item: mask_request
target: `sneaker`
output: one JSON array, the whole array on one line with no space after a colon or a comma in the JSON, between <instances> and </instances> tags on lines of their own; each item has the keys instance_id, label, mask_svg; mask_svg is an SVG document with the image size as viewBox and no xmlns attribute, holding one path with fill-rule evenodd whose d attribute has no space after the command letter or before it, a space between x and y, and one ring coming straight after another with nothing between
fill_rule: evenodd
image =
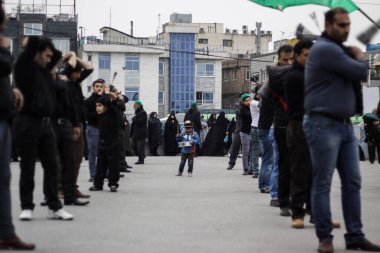
<instances>
[{"instance_id":1,"label":"sneaker","mask_svg":"<svg viewBox=\"0 0 380 253\"><path fill-rule=\"evenodd\" d=\"M192 172L188 172L188 176L191 177L192 177Z\"/></svg>"},{"instance_id":2,"label":"sneaker","mask_svg":"<svg viewBox=\"0 0 380 253\"><path fill-rule=\"evenodd\" d=\"M179 172L175 175L178 176L182 176L182 173Z\"/></svg>"},{"instance_id":3,"label":"sneaker","mask_svg":"<svg viewBox=\"0 0 380 253\"><path fill-rule=\"evenodd\" d=\"M299 219L293 219L292 222L292 228L299 229L303 229L304 227L304 223L303 219L297 218Z\"/></svg>"},{"instance_id":4,"label":"sneaker","mask_svg":"<svg viewBox=\"0 0 380 253\"><path fill-rule=\"evenodd\" d=\"M289 208L280 208L280 216L284 216L287 217L291 216L291 213Z\"/></svg>"},{"instance_id":5,"label":"sneaker","mask_svg":"<svg viewBox=\"0 0 380 253\"><path fill-rule=\"evenodd\" d=\"M33 211L29 209L24 209L26 210L22 210L21 215L20 213L19 219L23 221L30 221L32 218L32 213Z\"/></svg>"},{"instance_id":6,"label":"sneaker","mask_svg":"<svg viewBox=\"0 0 380 253\"><path fill-rule=\"evenodd\" d=\"M258 178L259 174L257 173L253 173L252 176L252 178Z\"/></svg>"},{"instance_id":7,"label":"sneaker","mask_svg":"<svg viewBox=\"0 0 380 253\"><path fill-rule=\"evenodd\" d=\"M94 180L93 176L92 178L91 176L88 181L89 182L93 182Z\"/></svg>"},{"instance_id":8,"label":"sneaker","mask_svg":"<svg viewBox=\"0 0 380 253\"><path fill-rule=\"evenodd\" d=\"M88 189L91 191L102 191L103 189L103 187L93 186Z\"/></svg>"},{"instance_id":9,"label":"sneaker","mask_svg":"<svg viewBox=\"0 0 380 253\"><path fill-rule=\"evenodd\" d=\"M113 192L117 192L117 187L115 186L110 186L110 191Z\"/></svg>"},{"instance_id":10,"label":"sneaker","mask_svg":"<svg viewBox=\"0 0 380 253\"><path fill-rule=\"evenodd\" d=\"M265 189L260 189L260 192L263 193L270 193L270 188L263 188Z\"/></svg>"},{"instance_id":11,"label":"sneaker","mask_svg":"<svg viewBox=\"0 0 380 253\"><path fill-rule=\"evenodd\" d=\"M48 219L66 220L73 220L74 216L66 211L62 208L60 210L54 211L49 209L48 212Z\"/></svg>"},{"instance_id":12,"label":"sneaker","mask_svg":"<svg viewBox=\"0 0 380 253\"><path fill-rule=\"evenodd\" d=\"M248 175L253 175L254 174L251 170L250 172L249 170Z\"/></svg>"},{"instance_id":13,"label":"sneaker","mask_svg":"<svg viewBox=\"0 0 380 253\"><path fill-rule=\"evenodd\" d=\"M234 166L235 165L229 164L229 167L228 165L227 170L232 170Z\"/></svg>"},{"instance_id":14,"label":"sneaker","mask_svg":"<svg viewBox=\"0 0 380 253\"><path fill-rule=\"evenodd\" d=\"M280 205L279 204L279 200L277 199L272 199L270 202L270 206L273 207L279 207Z\"/></svg>"}]
</instances>

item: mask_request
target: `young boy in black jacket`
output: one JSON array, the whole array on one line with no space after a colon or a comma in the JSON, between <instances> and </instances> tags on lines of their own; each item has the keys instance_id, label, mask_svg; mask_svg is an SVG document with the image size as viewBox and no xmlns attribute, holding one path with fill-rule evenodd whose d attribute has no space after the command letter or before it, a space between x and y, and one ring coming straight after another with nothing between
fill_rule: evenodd
<instances>
[{"instance_id":1,"label":"young boy in black jacket","mask_svg":"<svg viewBox=\"0 0 380 253\"><path fill-rule=\"evenodd\" d=\"M91 191L98 191L103 190L103 184L108 168L108 185L110 188L111 192L116 192L118 187L120 160L120 151L121 145L119 133L121 123L120 114L112 103L108 96L103 96L96 100L96 110L99 116L99 141L96 172L94 180L94 186L89 189Z\"/></svg>"}]
</instances>

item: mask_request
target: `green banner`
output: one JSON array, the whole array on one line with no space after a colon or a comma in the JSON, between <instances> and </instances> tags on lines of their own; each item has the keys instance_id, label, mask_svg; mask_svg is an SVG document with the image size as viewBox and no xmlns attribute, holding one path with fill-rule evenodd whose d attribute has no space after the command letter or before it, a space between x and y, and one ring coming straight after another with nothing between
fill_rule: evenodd
<instances>
[{"instance_id":1,"label":"green banner","mask_svg":"<svg viewBox=\"0 0 380 253\"><path fill-rule=\"evenodd\" d=\"M288 7L304 5L311 4L326 6L331 8L340 7L345 9L350 13L358 9L359 8L355 3L350 0L248 0L250 1L261 5L264 6L276 9L281 10L281 11Z\"/></svg>"}]
</instances>

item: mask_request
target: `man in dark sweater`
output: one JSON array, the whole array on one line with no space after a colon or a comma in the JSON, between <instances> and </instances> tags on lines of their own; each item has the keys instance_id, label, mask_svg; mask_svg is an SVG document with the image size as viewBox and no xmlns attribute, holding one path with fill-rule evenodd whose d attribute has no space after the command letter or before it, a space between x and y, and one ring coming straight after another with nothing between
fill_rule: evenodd
<instances>
[{"instance_id":1,"label":"man in dark sweater","mask_svg":"<svg viewBox=\"0 0 380 253\"><path fill-rule=\"evenodd\" d=\"M241 146L240 133L242 125L242 121L239 115L240 105L242 103L241 99L240 99L242 95L248 93L246 92L241 92L239 95L239 103L234 104L234 109L236 122L236 126L235 130L232 134L232 143L230 149L229 164L227 168L227 170L232 170L232 169L235 165L238 156L241 149Z\"/></svg>"},{"instance_id":2,"label":"man in dark sweater","mask_svg":"<svg viewBox=\"0 0 380 253\"><path fill-rule=\"evenodd\" d=\"M249 94L246 93L241 96L241 101L243 102L239 105L239 109L237 114L236 115L241 118L242 125L241 123L240 137L242 148L243 171L243 175L249 175L250 166L249 162L251 135L251 127L252 119L250 109L251 98Z\"/></svg>"},{"instance_id":3,"label":"man in dark sweater","mask_svg":"<svg viewBox=\"0 0 380 253\"><path fill-rule=\"evenodd\" d=\"M357 141L354 135L354 130L350 118L356 114L362 114L363 109L360 79L364 80L368 75L368 63L364 60L364 55L359 48L344 46L343 42L347 40L350 29L350 20L348 12L341 8L335 8L328 11L325 15L325 31L311 49L305 71L305 107L306 115L303 124L310 150L313 169L312 204L316 233L319 240L318 251L324 253L333 252L333 237L331 233L333 229L330 206L330 191L334 169L337 168L341 182L343 215L347 232L344 236L346 245L346 249L367 251L380 252L380 246L372 243L366 239L362 229L360 196L361 182Z\"/></svg>"},{"instance_id":4,"label":"man in dark sweater","mask_svg":"<svg viewBox=\"0 0 380 253\"><path fill-rule=\"evenodd\" d=\"M312 45L312 41L299 41L294 48L294 60L284 84L285 96L286 102L287 100L289 122L287 132L287 141L289 149L289 158L291 170L291 187L290 192L291 196L292 224L292 228L304 228L304 218L306 211L304 207L306 204L306 209L310 209L311 172L312 171L310 154L302 126L302 124L304 113L304 70L306 63L309 50Z\"/></svg>"},{"instance_id":5,"label":"man in dark sweater","mask_svg":"<svg viewBox=\"0 0 380 253\"><path fill-rule=\"evenodd\" d=\"M25 99L25 105L18 116L15 121L15 132L20 153L21 159L20 166L21 170L20 177L20 196L22 213L20 215L20 220L31 220L34 207L33 199L35 162L38 157L41 161L44 171L44 192L49 209L48 218L68 220L72 220L73 216L64 210L61 203L58 198L57 175L57 162L56 141L51 118L53 114L56 103L54 85L51 74L46 66L51 60L54 55L55 49L50 39L41 37L29 37L24 43L25 49L20 55L15 65L15 81L18 87L24 95Z\"/></svg>"},{"instance_id":6,"label":"man in dark sweater","mask_svg":"<svg viewBox=\"0 0 380 253\"><path fill-rule=\"evenodd\" d=\"M33 250L36 245L23 242L15 233L15 228L12 221L11 208L11 200L10 187L11 175L10 164L11 142L11 133L10 135L11 121L16 113L16 108L14 100L18 100L17 109L21 110L23 102L23 97L19 90L11 88L9 77L11 73L12 65L13 60L9 50L10 43L7 38L0 36L0 222L1 226L0 233L0 250L7 250L11 249L16 250ZM6 25L7 19L2 5L2 1L0 1L0 33L4 30Z\"/></svg>"},{"instance_id":7,"label":"man in dark sweater","mask_svg":"<svg viewBox=\"0 0 380 253\"><path fill-rule=\"evenodd\" d=\"M66 63L66 66L63 72L69 79L70 92L73 99L75 111L78 113L78 117L80 129L80 134L75 136L74 151L74 165L76 177L76 183L78 179L80 166L83 158L84 152L84 139L83 126L85 123L85 112L84 97L82 92L81 83L84 80L93 72L93 67L88 63L76 57L76 55L73 51L66 54L64 59ZM80 192L77 185L76 196L79 198L89 198L90 196Z\"/></svg>"},{"instance_id":8,"label":"man in dark sweater","mask_svg":"<svg viewBox=\"0 0 380 253\"><path fill-rule=\"evenodd\" d=\"M280 208L280 216L291 216L290 209L289 210L290 204L289 202L290 198L290 175L289 152L286 140L286 134L288 122L287 110L287 106L284 99L284 82L291 63L292 63L293 53L293 48L289 45L284 45L279 48L278 53L278 61L277 66L267 66L269 79L268 81L270 90L272 91L274 108L274 131L275 137L278 147L279 157L278 166L279 170L278 181L278 197Z\"/></svg>"},{"instance_id":9,"label":"man in dark sweater","mask_svg":"<svg viewBox=\"0 0 380 253\"><path fill-rule=\"evenodd\" d=\"M104 95L96 100L96 110L99 115L99 120L98 124L99 128L99 143L97 167L94 182L94 186L88 190L95 191L102 190L105 177L108 169L108 184L111 192L116 192L119 185L118 183L120 175L119 176L120 160L120 148L121 142L119 132L121 123L120 114L112 103L108 95Z\"/></svg>"},{"instance_id":10,"label":"man in dark sweater","mask_svg":"<svg viewBox=\"0 0 380 253\"><path fill-rule=\"evenodd\" d=\"M90 176L90 181L92 181L95 176L96 170L96 160L98 147L99 135L99 131L98 127L99 123L99 119L98 115L96 111L96 100L102 96L104 92L104 80L98 79L93 82L92 87L93 91L92 95L85 100L85 115L87 122L86 135L87 139L88 155L89 166Z\"/></svg>"},{"instance_id":11,"label":"man in dark sweater","mask_svg":"<svg viewBox=\"0 0 380 253\"><path fill-rule=\"evenodd\" d=\"M145 140L147 136L147 125L148 119L147 114L143 108L143 104L140 100L136 100L134 103L135 114L132 120L132 124L130 134L132 141L132 147L134 151L134 152L138 157L138 161L134 164L144 164L145 154Z\"/></svg>"}]
</instances>

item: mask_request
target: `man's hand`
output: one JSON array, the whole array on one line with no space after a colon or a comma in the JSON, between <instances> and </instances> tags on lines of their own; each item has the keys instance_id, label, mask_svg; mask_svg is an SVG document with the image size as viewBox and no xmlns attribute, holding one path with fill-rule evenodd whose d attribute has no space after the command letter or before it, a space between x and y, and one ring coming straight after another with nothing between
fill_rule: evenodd
<instances>
[{"instance_id":1,"label":"man's hand","mask_svg":"<svg viewBox=\"0 0 380 253\"><path fill-rule=\"evenodd\" d=\"M16 88L13 89L14 101L15 105L18 111L21 111L22 107L23 109L24 102L24 98L20 90Z\"/></svg>"},{"instance_id":2,"label":"man's hand","mask_svg":"<svg viewBox=\"0 0 380 253\"><path fill-rule=\"evenodd\" d=\"M10 47L10 43L9 39L4 37L0 37L0 47L3 48L9 49Z\"/></svg>"},{"instance_id":3,"label":"man's hand","mask_svg":"<svg viewBox=\"0 0 380 253\"><path fill-rule=\"evenodd\" d=\"M64 60L67 61L71 58L71 57L76 56L75 52L69 52L64 55Z\"/></svg>"},{"instance_id":4,"label":"man's hand","mask_svg":"<svg viewBox=\"0 0 380 253\"><path fill-rule=\"evenodd\" d=\"M81 131L80 127L74 127L73 129L73 133L74 139L75 141L79 139L81 132Z\"/></svg>"},{"instance_id":5,"label":"man's hand","mask_svg":"<svg viewBox=\"0 0 380 253\"><path fill-rule=\"evenodd\" d=\"M355 59L359 60L363 60L364 58L364 54L360 48L354 46L350 46L352 47L349 47L350 52L354 57Z\"/></svg>"},{"instance_id":6,"label":"man's hand","mask_svg":"<svg viewBox=\"0 0 380 253\"><path fill-rule=\"evenodd\" d=\"M21 48L24 49L26 48L29 38L30 37L24 37L22 40L21 44Z\"/></svg>"},{"instance_id":7,"label":"man's hand","mask_svg":"<svg viewBox=\"0 0 380 253\"><path fill-rule=\"evenodd\" d=\"M69 81L68 77L65 75L60 74L59 77L59 79L65 81Z\"/></svg>"}]
</instances>

